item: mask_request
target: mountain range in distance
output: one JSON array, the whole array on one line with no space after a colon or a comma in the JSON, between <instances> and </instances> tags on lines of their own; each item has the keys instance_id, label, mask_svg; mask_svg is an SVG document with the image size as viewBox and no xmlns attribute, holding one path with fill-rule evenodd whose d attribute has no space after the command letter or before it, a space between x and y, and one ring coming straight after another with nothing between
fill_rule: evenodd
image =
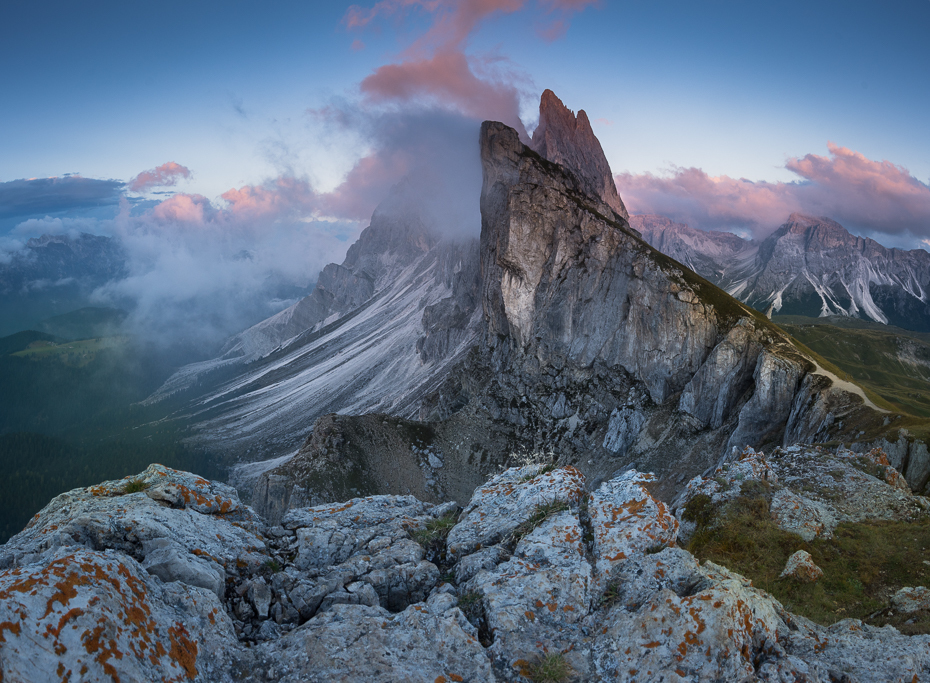
<instances>
[{"instance_id":1,"label":"mountain range in distance","mask_svg":"<svg viewBox=\"0 0 930 683\"><path fill-rule=\"evenodd\" d=\"M860 318L916 331L930 331L930 254L922 249L906 250L885 247L872 239L855 236L833 220L793 213L783 225L762 241L746 240L730 232L702 231L657 215L633 215L630 222L651 245L691 268L741 301L769 315L797 315L815 317L836 315Z\"/></svg>"}]
</instances>

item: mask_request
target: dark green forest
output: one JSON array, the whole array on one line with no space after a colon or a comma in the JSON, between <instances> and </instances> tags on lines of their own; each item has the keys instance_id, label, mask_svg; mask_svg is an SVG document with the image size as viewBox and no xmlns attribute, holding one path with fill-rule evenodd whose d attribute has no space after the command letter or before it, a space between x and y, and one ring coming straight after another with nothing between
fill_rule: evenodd
<instances>
[{"instance_id":1,"label":"dark green forest","mask_svg":"<svg viewBox=\"0 0 930 683\"><path fill-rule=\"evenodd\" d=\"M154 462L190 471L212 478L224 478L224 469L214 465L210 455L180 443L185 434L183 424L161 422L165 408L145 408L137 404L158 387L177 365L170 356L130 338L105 338L71 342L47 333L28 331L0 339L0 469L0 544L22 529L29 519L55 496L70 489L138 473Z\"/></svg>"},{"instance_id":2,"label":"dark green forest","mask_svg":"<svg viewBox=\"0 0 930 683\"><path fill-rule=\"evenodd\" d=\"M170 433L158 438L126 440L118 439L75 441L33 433L21 432L0 435L0 468L5 474L0 480L0 544L22 529L31 517L57 495L68 490L138 473L154 462L214 478L223 478L224 472L213 464L209 455L184 447Z\"/></svg>"}]
</instances>

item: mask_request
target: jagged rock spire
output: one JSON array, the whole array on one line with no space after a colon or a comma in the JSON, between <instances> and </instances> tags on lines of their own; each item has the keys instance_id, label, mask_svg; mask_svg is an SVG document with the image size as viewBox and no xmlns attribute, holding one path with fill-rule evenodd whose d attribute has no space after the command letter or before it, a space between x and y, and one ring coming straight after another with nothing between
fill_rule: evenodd
<instances>
[{"instance_id":1,"label":"jagged rock spire","mask_svg":"<svg viewBox=\"0 0 930 683\"><path fill-rule=\"evenodd\" d=\"M541 96L539 124L532 136L531 148L546 159L564 166L574 172L584 183L587 191L598 196L617 213L628 220L629 214L618 193L609 164L584 110L579 110L576 117L551 90L546 89Z\"/></svg>"}]
</instances>

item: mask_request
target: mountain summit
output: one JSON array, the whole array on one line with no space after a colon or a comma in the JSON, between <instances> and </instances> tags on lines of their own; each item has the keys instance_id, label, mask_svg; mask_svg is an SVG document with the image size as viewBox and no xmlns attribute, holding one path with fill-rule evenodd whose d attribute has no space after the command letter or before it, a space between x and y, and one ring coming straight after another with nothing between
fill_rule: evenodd
<instances>
[{"instance_id":1,"label":"mountain summit","mask_svg":"<svg viewBox=\"0 0 930 683\"><path fill-rule=\"evenodd\" d=\"M598 196L620 216L628 220L629 215L617 191L610 167L602 148L592 129L585 111L580 109L576 117L552 91L547 89L542 93L539 110L539 124L533 134L530 147L544 158L568 169L578 175L587 193Z\"/></svg>"},{"instance_id":2,"label":"mountain summit","mask_svg":"<svg viewBox=\"0 0 930 683\"><path fill-rule=\"evenodd\" d=\"M365 494L409 493L430 501L465 500L474 488L521 450L552 451L596 482L630 466L658 474L660 491L672 496L686 479L709 468L731 449L878 436L883 420L859 388L840 384L763 316L645 242L622 214L604 155L583 113L573 114L549 91L541 101L541 123L530 148L504 123L484 122L478 140L483 172L480 239L459 243L437 238L402 193L383 203L342 266L332 266L305 307L320 312L307 318L311 328L255 337L264 343L243 345L242 355L209 365L214 374L183 371L159 395L175 391L201 442L234 458L281 460L237 469L237 485L254 491L253 503L272 519L293 505L322 503ZM917 485L923 476L922 458L911 458L901 472Z\"/></svg>"}]
</instances>

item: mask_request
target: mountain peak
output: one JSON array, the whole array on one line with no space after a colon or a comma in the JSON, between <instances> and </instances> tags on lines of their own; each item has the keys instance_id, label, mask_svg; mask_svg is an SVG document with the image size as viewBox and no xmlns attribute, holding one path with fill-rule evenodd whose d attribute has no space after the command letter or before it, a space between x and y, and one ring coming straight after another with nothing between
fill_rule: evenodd
<instances>
[{"instance_id":1,"label":"mountain peak","mask_svg":"<svg viewBox=\"0 0 930 683\"><path fill-rule=\"evenodd\" d=\"M851 234L840 224L826 217L815 217L795 212L789 216L788 220L777 234L784 234L803 235L807 240L811 240L822 249L830 249L857 244L861 239Z\"/></svg>"},{"instance_id":2,"label":"mountain peak","mask_svg":"<svg viewBox=\"0 0 930 683\"><path fill-rule=\"evenodd\" d=\"M533 134L530 148L546 159L566 167L579 176L589 192L598 196L618 214L628 219L629 215L618 193L609 164L584 110L579 110L577 116L548 88L541 96L539 124Z\"/></svg>"}]
</instances>

